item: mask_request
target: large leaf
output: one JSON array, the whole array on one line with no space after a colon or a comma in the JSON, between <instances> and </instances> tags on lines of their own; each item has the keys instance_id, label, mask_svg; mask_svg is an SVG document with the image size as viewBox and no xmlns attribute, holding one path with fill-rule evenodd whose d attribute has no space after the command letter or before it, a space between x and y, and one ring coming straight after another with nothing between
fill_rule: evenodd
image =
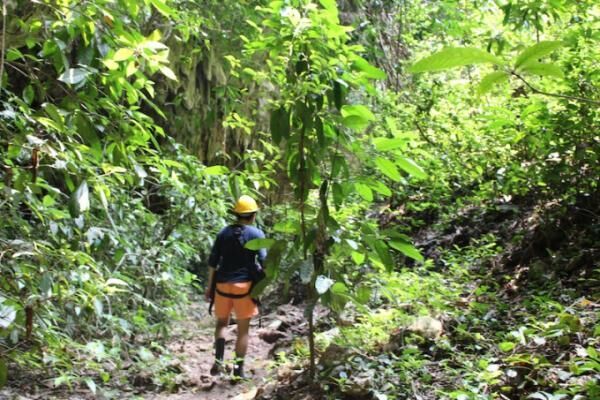
<instances>
[{"instance_id":1,"label":"large leaf","mask_svg":"<svg viewBox=\"0 0 600 400\"><path fill-rule=\"evenodd\" d=\"M122 48L118 50L115 53L112 58L115 61L123 61L129 59L134 54L134 50L129 48Z\"/></svg>"},{"instance_id":2,"label":"large leaf","mask_svg":"<svg viewBox=\"0 0 600 400\"><path fill-rule=\"evenodd\" d=\"M531 62L537 62L541 58L551 53L555 50L563 45L563 42L559 41L543 41L525 49L517 58L515 62L515 70Z\"/></svg>"},{"instance_id":3,"label":"large leaf","mask_svg":"<svg viewBox=\"0 0 600 400\"><path fill-rule=\"evenodd\" d=\"M247 249L256 251L265 248L263 249L268 249L275 244L276 240L268 238L261 238L257 239L254 239L247 242L244 247Z\"/></svg>"},{"instance_id":4,"label":"large leaf","mask_svg":"<svg viewBox=\"0 0 600 400\"><path fill-rule=\"evenodd\" d=\"M355 183L355 188L358 193L362 198L368 202L374 201L373 200L373 195L372 191L370 187L362 183Z\"/></svg>"},{"instance_id":5,"label":"large leaf","mask_svg":"<svg viewBox=\"0 0 600 400\"><path fill-rule=\"evenodd\" d=\"M0 328L5 329L9 327L13 322L16 318L16 311L14 308L10 306L6 306L0 303Z\"/></svg>"},{"instance_id":6,"label":"large leaf","mask_svg":"<svg viewBox=\"0 0 600 400\"><path fill-rule=\"evenodd\" d=\"M163 15L168 18L174 15L175 14L175 10L168 6L165 1L161 0L151 0L150 2L156 9L158 11Z\"/></svg>"},{"instance_id":7,"label":"large leaf","mask_svg":"<svg viewBox=\"0 0 600 400\"><path fill-rule=\"evenodd\" d=\"M424 259L420 252L411 244L403 241L397 240L392 240L389 242L389 246L401 252L405 255L423 263Z\"/></svg>"},{"instance_id":8,"label":"large leaf","mask_svg":"<svg viewBox=\"0 0 600 400\"><path fill-rule=\"evenodd\" d=\"M499 65L503 64L501 60L493 55L480 49L467 47L447 47L440 51L420 60L410 67L409 71L414 73L440 71L456 67L464 66L472 64L487 63L491 63Z\"/></svg>"},{"instance_id":9,"label":"large leaf","mask_svg":"<svg viewBox=\"0 0 600 400\"><path fill-rule=\"evenodd\" d=\"M160 72L165 76L170 79L176 81L178 80L176 75L173 71L172 69L167 66L161 66L160 68Z\"/></svg>"},{"instance_id":10,"label":"large leaf","mask_svg":"<svg viewBox=\"0 0 600 400\"><path fill-rule=\"evenodd\" d=\"M399 148L404 146L406 142L406 138L377 138L373 141L375 148L379 151L387 151Z\"/></svg>"},{"instance_id":11,"label":"large leaf","mask_svg":"<svg viewBox=\"0 0 600 400\"><path fill-rule=\"evenodd\" d=\"M394 181L400 181L401 176L395 164L389 160L378 156L375 160L375 163L378 169L386 176Z\"/></svg>"},{"instance_id":12,"label":"large leaf","mask_svg":"<svg viewBox=\"0 0 600 400\"><path fill-rule=\"evenodd\" d=\"M207 168L203 170L203 174L206 175L226 175L229 171L229 169L225 166L219 165L215 165L213 166L207 167Z\"/></svg>"},{"instance_id":13,"label":"large leaf","mask_svg":"<svg viewBox=\"0 0 600 400\"><path fill-rule=\"evenodd\" d=\"M91 73L87 70L82 68L69 68L62 74L58 78L58 80L68 84L72 84L74 85L80 83Z\"/></svg>"},{"instance_id":14,"label":"large leaf","mask_svg":"<svg viewBox=\"0 0 600 400\"><path fill-rule=\"evenodd\" d=\"M531 74L542 76L550 76L554 77L563 78L564 74L562 70L557 66L553 64L549 64L536 62L529 62L521 67L521 71Z\"/></svg>"},{"instance_id":15,"label":"large leaf","mask_svg":"<svg viewBox=\"0 0 600 400\"><path fill-rule=\"evenodd\" d=\"M482 95L486 93L492 89L494 85L507 81L510 75L504 71L496 71L486 75L481 81L478 86L477 90L478 94Z\"/></svg>"},{"instance_id":16,"label":"large leaf","mask_svg":"<svg viewBox=\"0 0 600 400\"><path fill-rule=\"evenodd\" d=\"M315 287L318 294L321 295L328 291L335 282L331 279L322 275L318 275L315 282Z\"/></svg>"},{"instance_id":17,"label":"large leaf","mask_svg":"<svg viewBox=\"0 0 600 400\"><path fill-rule=\"evenodd\" d=\"M290 122L288 113L284 107L281 107L271 112L270 127L272 137L275 144L279 144L282 139L288 139L290 132Z\"/></svg>"},{"instance_id":18,"label":"large leaf","mask_svg":"<svg viewBox=\"0 0 600 400\"><path fill-rule=\"evenodd\" d=\"M392 195L392 193L391 189L382 182L378 181L369 181L369 186L375 191L384 196L388 197Z\"/></svg>"},{"instance_id":19,"label":"large leaf","mask_svg":"<svg viewBox=\"0 0 600 400\"><path fill-rule=\"evenodd\" d=\"M401 167L404 171L417 178L422 179L427 176L423 169L415 163L415 162L408 158L402 157L398 157L396 160L396 164Z\"/></svg>"},{"instance_id":20,"label":"large leaf","mask_svg":"<svg viewBox=\"0 0 600 400\"><path fill-rule=\"evenodd\" d=\"M69 210L73 218L78 217L82 212L87 211L90 207L89 192L88 183L84 180L80 185L73 193L70 200L69 206Z\"/></svg>"},{"instance_id":21,"label":"large leaf","mask_svg":"<svg viewBox=\"0 0 600 400\"><path fill-rule=\"evenodd\" d=\"M366 60L361 57L357 57L354 61L353 66L354 67L359 70L362 71L365 76L372 79L385 79L386 75L384 71L372 65Z\"/></svg>"},{"instance_id":22,"label":"large leaf","mask_svg":"<svg viewBox=\"0 0 600 400\"><path fill-rule=\"evenodd\" d=\"M341 110L341 112L343 119L342 123L349 128L354 129L358 131L362 130L368 126L369 122L375 120L375 117L371 111L366 107L362 105L344 105Z\"/></svg>"},{"instance_id":23,"label":"large leaf","mask_svg":"<svg viewBox=\"0 0 600 400\"><path fill-rule=\"evenodd\" d=\"M394 266L394 261L389 251L388 247L384 242L380 240L376 240L373 244L374 244L375 250L379 258L383 264L386 268L390 273Z\"/></svg>"}]
</instances>

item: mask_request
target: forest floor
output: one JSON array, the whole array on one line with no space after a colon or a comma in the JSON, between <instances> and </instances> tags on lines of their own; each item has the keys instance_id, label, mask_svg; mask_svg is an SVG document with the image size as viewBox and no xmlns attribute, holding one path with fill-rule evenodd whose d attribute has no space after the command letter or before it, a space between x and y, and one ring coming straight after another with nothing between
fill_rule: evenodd
<instances>
[{"instance_id":1,"label":"forest floor","mask_svg":"<svg viewBox=\"0 0 600 400\"><path fill-rule=\"evenodd\" d=\"M96 395L84 386L70 391L64 386L59 388L45 387L41 377L24 377L9 387L0 390L0 399L23 400L58 399L80 400L95 399L125 399L174 400L253 399L257 394L258 388L271 380L277 371L272 367L276 351L285 349L297 334L306 329L301 308L286 304L278 307L260 319L261 327L258 318L252 321L248 353L245 363L246 381L233 382L227 373L217 377L211 376L209 372L214 360L213 342L214 318L207 313L207 303L200 301L190 305L186 310L187 316L173 325L173 332L166 348L171 359L168 370L176 372L162 379L171 381L170 391L165 390L166 386L159 387L155 384L156 372L149 369L132 369L120 371L121 379L114 379L127 384L115 386L97 387ZM226 358L232 358L236 335L236 326L233 322L226 330Z\"/></svg>"}]
</instances>

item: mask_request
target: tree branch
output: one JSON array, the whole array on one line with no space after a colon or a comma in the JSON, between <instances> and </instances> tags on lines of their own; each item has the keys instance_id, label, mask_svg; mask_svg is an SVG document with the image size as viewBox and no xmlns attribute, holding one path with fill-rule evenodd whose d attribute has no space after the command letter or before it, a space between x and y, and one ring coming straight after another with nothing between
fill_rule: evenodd
<instances>
[{"instance_id":1,"label":"tree branch","mask_svg":"<svg viewBox=\"0 0 600 400\"><path fill-rule=\"evenodd\" d=\"M600 101L595 100L582 97L566 95L555 93L546 92L539 89L535 87L520 75L514 71L512 71L511 74L521 81L535 93L551 97L559 98L576 101L589 103L597 105L600 105Z\"/></svg>"}]
</instances>

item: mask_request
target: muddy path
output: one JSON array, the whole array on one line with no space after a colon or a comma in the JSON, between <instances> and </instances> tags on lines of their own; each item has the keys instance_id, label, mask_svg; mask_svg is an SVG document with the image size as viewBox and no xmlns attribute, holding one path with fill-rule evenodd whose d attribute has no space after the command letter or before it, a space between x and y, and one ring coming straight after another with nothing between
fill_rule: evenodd
<instances>
[{"instance_id":1,"label":"muddy path","mask_svg":"<svg viewBox=\"0 0 600 400\"><path fill-rule=\"evenodd\" d=\"M178 393L136 393L145 399L160 400L173 400L250 399L254 398L259 387L267 383L274 371L272 354L275 347L283 344L289 337L282 329L294 322L289 319L301 311L284 306L273 313L261 317L262 327L259 327L259 319L255 318L251 324L249 344L245 363L246 381L232 383L228 373L216 378L208 374L214 359L213 343L214 318L208 314L206 302L200 302L190 307L190 316L175 327L175 333L167 348L178 357L179 362L181 385ZM232 324L227 329L225 359L233 359L236 336L236 325Z\"/></svg>"},{"instance_id":2,"label":"muddy path","mask_svg":"<svg viewBox=\"0 0 600 400\"><path fill-rule=\"evenodd\" d=\"M171 392L161 391L152 382L153 378L152 373L127 369L115 371L113 382L127 382L123 385L99 387L95 395L83 385L69 389L64 386L52 387L50 379L32 378L28 380L22 379L0 390L0 399L21 400L59 399L78 400L99 399L103 400L124 399L174 400L253 399L266 386L275 380L279 370L274 360L274 354L288 349L293 340L303 337L307 328L302 308L288 304L279 306L271 312L260 317L261 328L258 317L251 322L249 344L245 364L246 380L233 384L229 374L216 377L211 376L209 371L214 361L214 317L208 314L208 304L202 300L197 300L185 309L185 317L181 320L173 323L170 337L166 346L173 358L173 367L177 372L173 379ZM236 324L231 324L226 330L226 342L225 359L232 366L236 336Z\"/></svg>"}]
</instances>

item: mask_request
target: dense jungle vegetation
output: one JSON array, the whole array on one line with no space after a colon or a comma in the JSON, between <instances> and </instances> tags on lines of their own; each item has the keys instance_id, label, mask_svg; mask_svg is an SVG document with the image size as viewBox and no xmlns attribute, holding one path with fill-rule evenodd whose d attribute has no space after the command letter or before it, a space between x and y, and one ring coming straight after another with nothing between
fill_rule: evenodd
<instances>
[{"instance_id":1,"label":"dense jungle vegetation","mask_svg":"<svg viewBox=\"0 0 600 400\"><path fill-rule=\"evenodd\" d=\"M203 392L177 363L180 356L168 345L181 325L194 322L205 280L207 256L217 231L232 220L228 212L239 194L253 195L262 206L258 221L268 238L247 245L268 249L267 278L254 290L262 295L265 315L282 315L282 310L300 309L298 321L270 325L282 345L269 352L270 368L263 377L233 388L263 399L600 399L600 160L600 5L594 0L202 0L3 0L0 46L0 398L147 398L185 392L199 399L211 398L212 385Z\"/></svg>"}]
</instances>

